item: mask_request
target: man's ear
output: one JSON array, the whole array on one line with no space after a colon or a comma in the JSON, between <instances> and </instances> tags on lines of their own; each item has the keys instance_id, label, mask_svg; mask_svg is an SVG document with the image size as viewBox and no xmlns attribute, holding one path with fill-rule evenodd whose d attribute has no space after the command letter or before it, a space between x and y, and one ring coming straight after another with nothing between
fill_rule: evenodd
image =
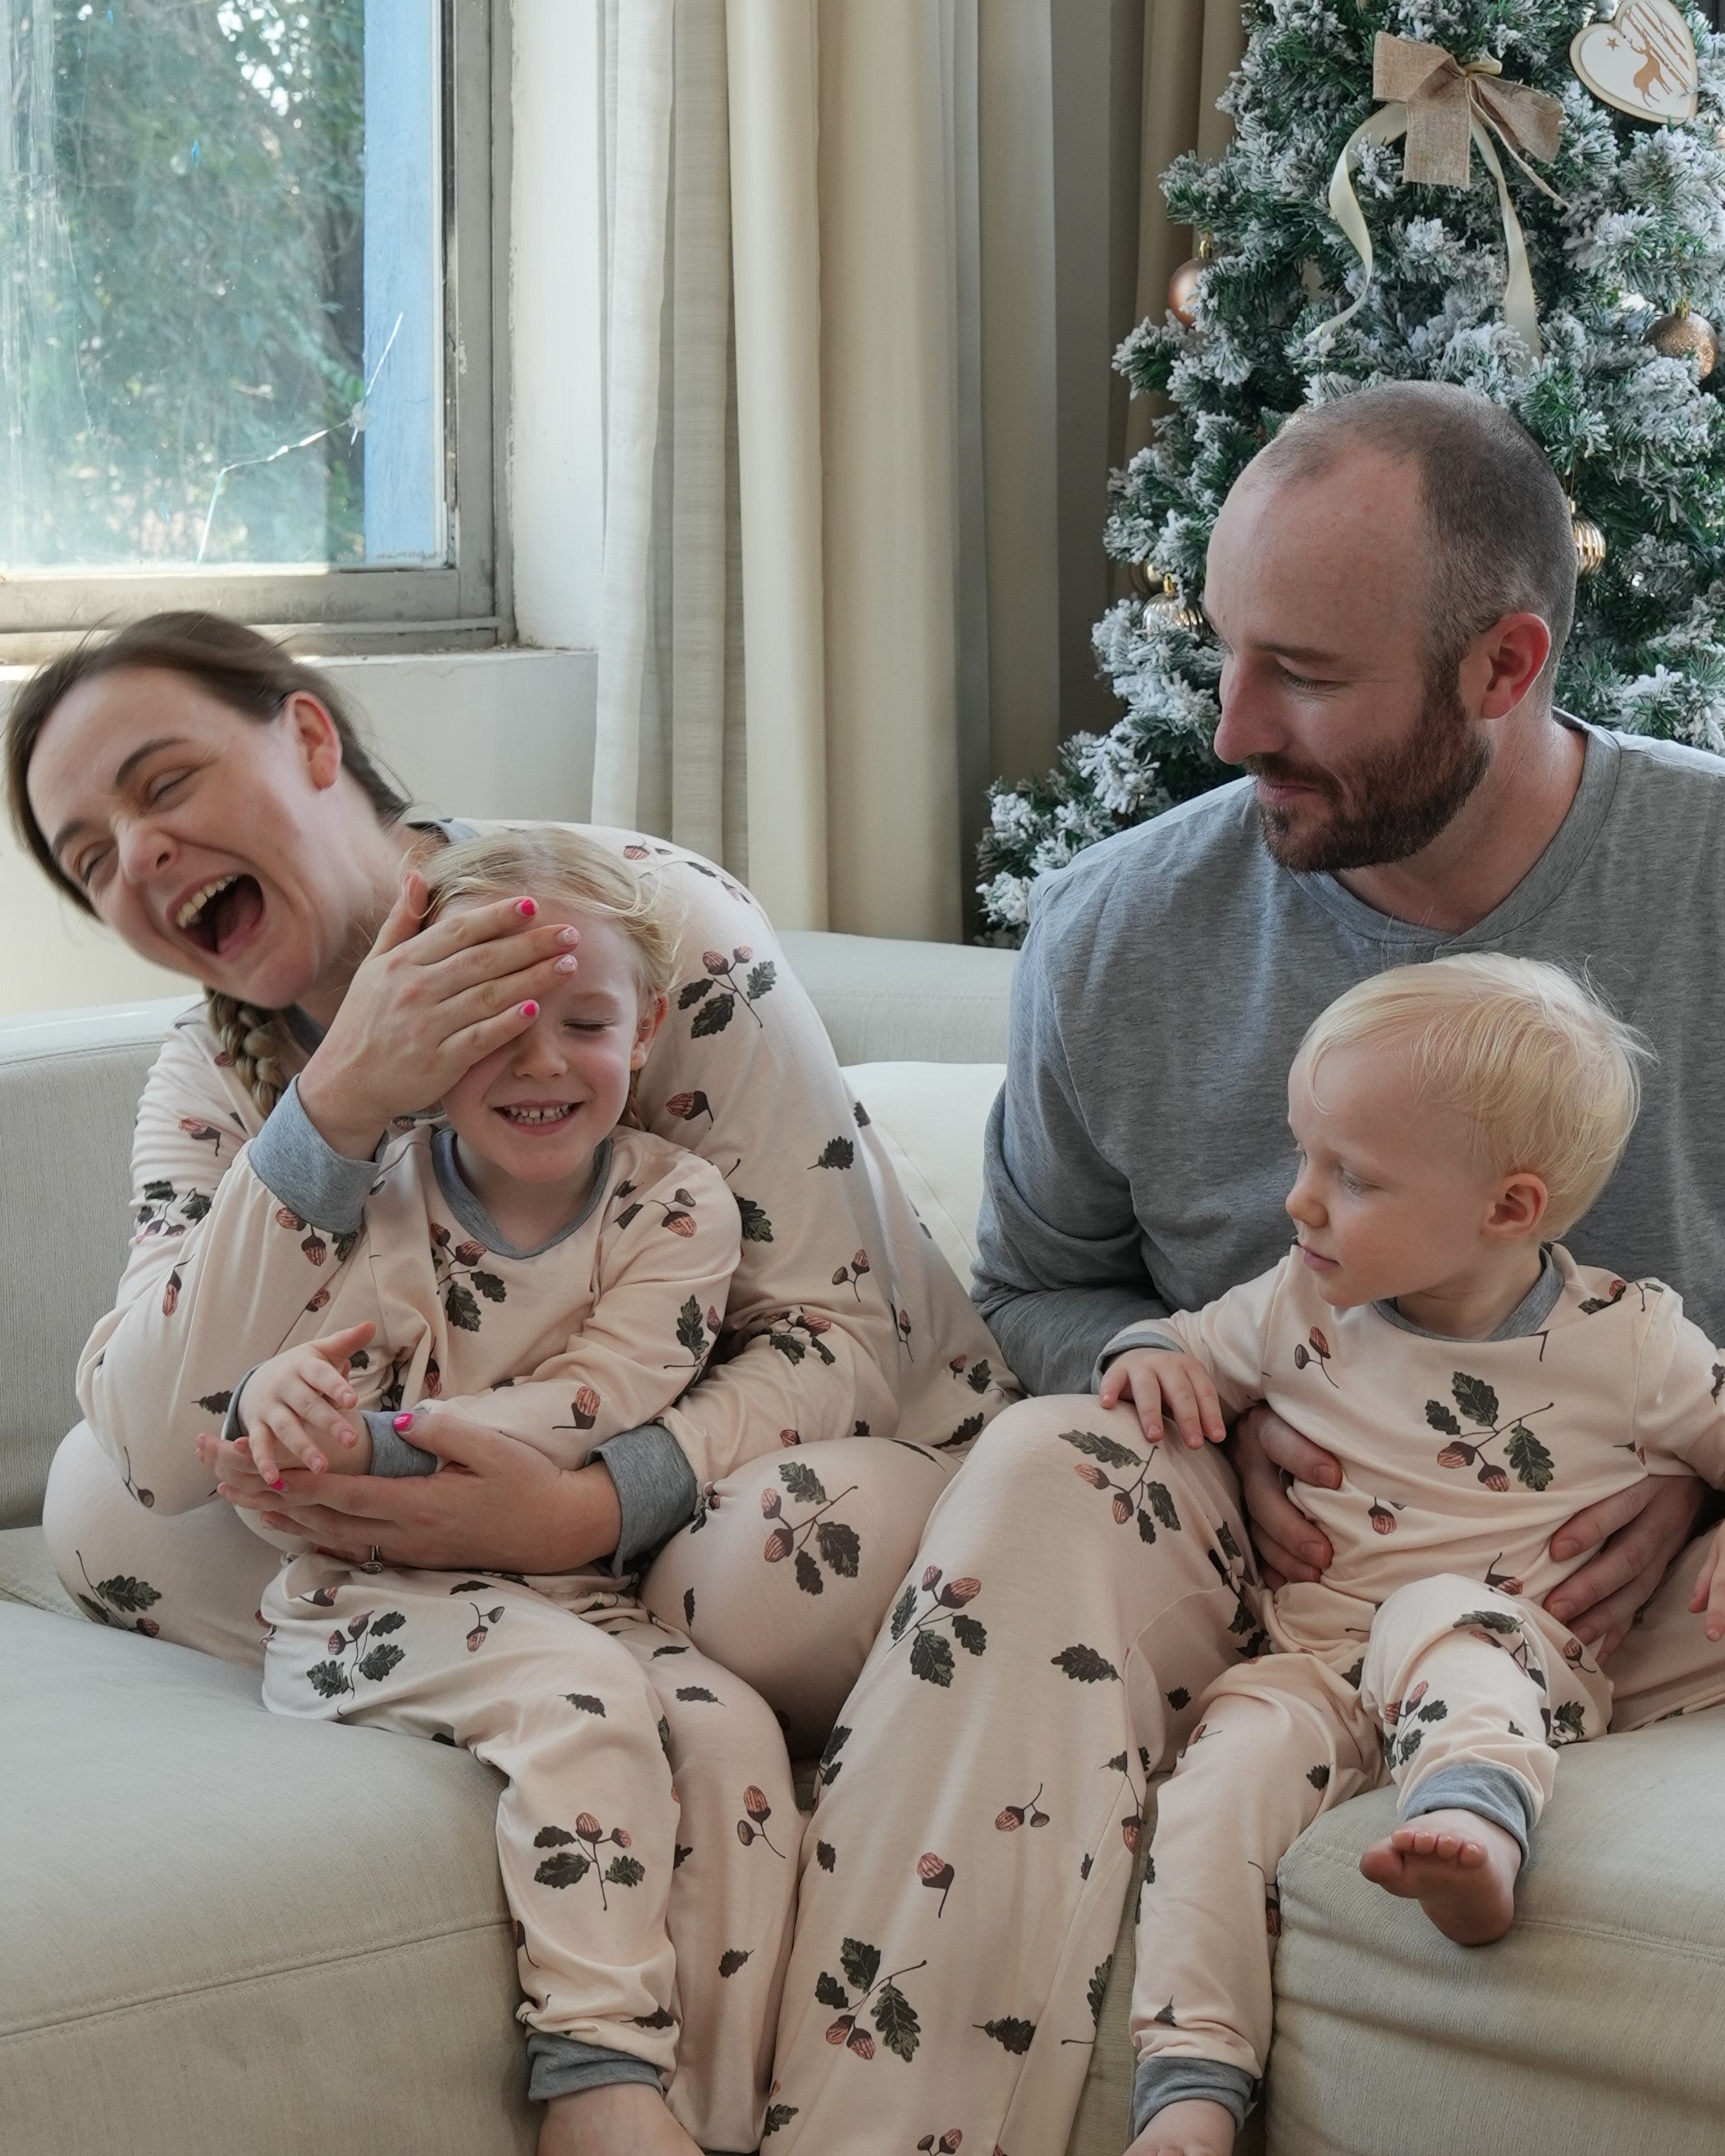
<instances>
[{"instance_id":1,"label":"man's ear","mask_svg":"<svg viewBox=\"0 0 1725 2156\"><path fill-rule=\"evenodd\" d=\"M1506 1177L1500 1185L1484 1227L1487 1235L1504 1241L1525 1240L1535 1235L1550 1207L1549 1189L1542 1178L1529 1171L1517 1171Z\"/></svg>"},{"instance_id":2,"label":"man's ear","mask_svg":"<svg viewBox=\"0 0 1725 2156\"><path fill-rule=\"evenodd\" d=\"M343 759L341 739L332 716L321 701L305 690L293 691L284 701L280 716L295 747L314 787L323 791L334 785L342 769Z\"/></svg>"},{"instance_id":3,"label":"man's ear","mask_svg":"<svg viewBox=\"0 0 1725 2156\"><path fill-rule=\"evenodd\" d=\"M1474 675L1479 716L1489 720L1503 718L1519 706L1543 671L1553 646L1549 627L1538 614L1525 612L1503 616L1477 639L1464 663L1463 673Z\"/></svg>"},{"instance_id":4,"label":"man's ear","mask_svg":"<svg viewBox=\"0 0 1725 2156\"><path fill-rule=\"evenodd\" d=\"M630 1069L638 1072L642 1067L669 1011L669 996L661 991L648 1005L644 1005L638 1020L636 1034L630 1056Z\"/></svg>"}]
</instances>

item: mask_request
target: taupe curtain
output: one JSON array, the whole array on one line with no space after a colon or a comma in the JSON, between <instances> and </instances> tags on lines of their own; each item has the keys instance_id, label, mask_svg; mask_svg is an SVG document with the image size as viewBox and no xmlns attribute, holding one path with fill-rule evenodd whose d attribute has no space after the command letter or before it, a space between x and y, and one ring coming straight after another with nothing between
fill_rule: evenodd
<instances>
[{"instance_id":1,"label":"taupe curtain","mask_svg":"<svg viewBox=\"0 0 1725 2156\"><path fill-rule=\"evenodd\" d=\"M1194 150L1206 159L1221 154L1232 134L1232 121L1215 106L1245 49L1245 38L1240 0L1145 0L1141 182L1138 215L1137 316L1161 317L1165 310L1168 282L1175 268L1195 253L1199 238L1189 228L1170 223L1159 184L1160 176L1179 154ZM1154 415L1151 400L1137 398L1129 408L1124 449L1128 455L1146 444Z\"/></svg>"}]
</instances>

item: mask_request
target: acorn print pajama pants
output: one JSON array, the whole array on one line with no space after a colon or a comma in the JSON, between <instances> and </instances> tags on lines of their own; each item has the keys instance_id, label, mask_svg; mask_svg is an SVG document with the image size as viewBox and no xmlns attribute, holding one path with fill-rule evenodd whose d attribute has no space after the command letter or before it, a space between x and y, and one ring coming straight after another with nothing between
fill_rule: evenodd
<instances>
[{"instance_id":1,"label":"acorn print pajama pants","mask_svg":"<svg viewBox=\"0 0 1725 2156\"><path fill-rule=\"evenodd\" d=\"M1610 1686L1586 1661L1565 1660L1560 1628L1535 1623L1527 1606L1461 1575L1438 1575L1395 1591L1370 1620L1368 1638L1337 1640L1326 1653L1274 1652L1223 1672L1208 1689L1171 1779L1158 1792L1157 1825L1141 1894L1131 2024L1140 2060L1156 2059L1166 2101L1204 2091L1183 2083L1180 2067L1194 2059L1233 2067L1251 2082L1262 2074L1271 2041L1272 1954L1280 1922L1276 1871L1289 1846L1322 1811L1390 1779L1398 1786L1401 1818L1456 1807L1495 1820L1525 1843L1552 1790L1556 1744L1603 1732L1610 1712Z\"/></svg>"},{"instance_id":2,"label":"acorn print pajama pants","mask_svg":"<svg viewBox=\"0 0 1725 2156\"><path fill-rule=\"evenodd\" d=\"M671 2111L704 2148L750 2150L759 2135L793 1898L799 1820L783 1748L769 1712L750 1690L624 1596L596 1592L591 1576L533 1580L388 1568L370 1575L311 1553L290 1560L264 1591L265 1703L275 1713L382 1727L465 1747L502 1774L496 1847L514 1928L526 2029L635 2058L661 2076Z\"/></svg>"}]
</instances>

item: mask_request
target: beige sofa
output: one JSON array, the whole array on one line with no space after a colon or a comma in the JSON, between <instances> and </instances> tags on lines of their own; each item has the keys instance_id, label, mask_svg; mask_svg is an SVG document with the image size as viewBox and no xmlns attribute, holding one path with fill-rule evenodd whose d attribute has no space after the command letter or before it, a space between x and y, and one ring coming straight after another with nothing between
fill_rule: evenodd
<instances>
[{"instance_id":1,"label":"beige sofa","mask_svg":"<svg viewBox=\"0 0 1725 2156\"><path fill-rule=\"evenodd\" d=\"M501 2156L531 2149L509 1938L493 1860L494 1779L465 1755L373 1732L270 1720L249 1676L201 1656L77 1619L47 1565L36 1519L51 1449L72 1416L72 1361L121 1265L131 1110L170 1004L0 1027L0 1207L9 1238L0 1315L0 2143L3 2156ZM1509 1940L1478 1953L1451 1948L1357 1876L1355 1855L1389 1812L1382 1794L1348 1804L1317 1825L1282 1866L1277 2048L1260 2132L1276 2156L1614 2156L1725 2152L1725 1718L1706 1716L1568 1753ZM786 939L862 1096L891 1141L932 1232L962 1269L974 1232L982 1119L999 1075L1009 957L808 936ZM1117 1958L1072 2156L1117 2156L1127 2138L1128 1938Z\"/></svg>"}]
</instances>

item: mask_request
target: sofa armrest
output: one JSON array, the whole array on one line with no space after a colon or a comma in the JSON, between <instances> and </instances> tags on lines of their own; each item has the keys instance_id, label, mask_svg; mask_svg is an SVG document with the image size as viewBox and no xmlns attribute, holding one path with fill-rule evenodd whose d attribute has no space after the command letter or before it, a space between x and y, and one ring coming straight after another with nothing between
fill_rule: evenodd
<instances>
[{"instance_id":1,"label":"sofa armrest","mask_svg":"<svg viewBox=\"0 0 1725 2156\"><path fill-rule=\"evenodd\" d=\"M993 1064L1005 1060L1009 991L1016 955L1008 950L789 930L780 936L787 959L815 1005L842 1065L896 1061Z\"/></svg>"}]
</instances>

